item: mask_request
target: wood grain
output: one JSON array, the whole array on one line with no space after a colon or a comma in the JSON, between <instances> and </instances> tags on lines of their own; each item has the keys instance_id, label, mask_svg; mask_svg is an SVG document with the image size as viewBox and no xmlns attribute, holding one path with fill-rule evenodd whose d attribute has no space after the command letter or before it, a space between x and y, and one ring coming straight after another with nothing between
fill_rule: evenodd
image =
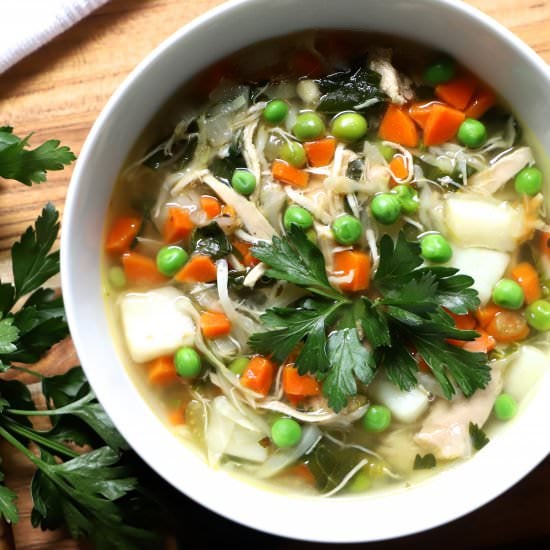
<instances>
[{"instance_id":1,"label":"wood grain","mask_svg":"<svg viewBox=\"0 0 550 550\"><path fill-rule=\"evenodd\" d=\"M0 76L0 125L10 123L19 135L35 132L31 142L37 143L50 138L60 139L78 154L91 125L111 94L137 63L159 43L191 19L222 2L218 0L112 0L108 4L71 29ZM539 546L550 539L550 461L548 460L507 493L481 509L448 525L413 537L377 544L376 548L391 550L409 547L468 549L528 545ZM18 183L0 180L0 277L9 278L9 246L31 224L46 201L51 200L62 211L68 183L72 172L70 168L62 172L52 173L47 184L27 188ZM505 25L550 62L550 0L470 0L472 4ZM2 443L0 450L8 476L8 484L20 494L21 522L13 528L13 542L18 550L78 548L61 533L46 533L30 528L28 517L31 506L28 490L32 469ZM263 548L317 548L321 545L290 542L249 531L217 517L189 502L187 506L196 521L189 528L191 537L201 536L205 547L222 539L261 544ZM67 341L57 347L38 367L45 372L61 372L77 362L71 343ZM10 532L0 525L0 550L10 547Z\"/></svg>"}]
</instances>

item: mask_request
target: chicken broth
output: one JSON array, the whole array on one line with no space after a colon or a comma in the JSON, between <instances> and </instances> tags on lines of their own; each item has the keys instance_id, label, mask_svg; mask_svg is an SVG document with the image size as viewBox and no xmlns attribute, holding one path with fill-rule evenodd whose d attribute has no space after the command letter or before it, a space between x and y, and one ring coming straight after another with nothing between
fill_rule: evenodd
<instances>
[{"instance_id":1,"label":"chicken broth","mask_svg":"<svg viewBox=\"0 0 550 550\"><path fill-rule=\"evenodd\" d=\"M390 37L318 30L267 41L223 59L187 83L156 117L137 142L115 186L107 221L104 264L106 305L120 357L159 416L210 463L274 488L326 495L363 494L385 486L407 483L474 454L488 442L493 425L511 421L547 370L546 334L550 327L547 278L550 271L549 237L544 205L546 182L526 134L494 89L448 57Z\"/></svg>"}]
</instances>

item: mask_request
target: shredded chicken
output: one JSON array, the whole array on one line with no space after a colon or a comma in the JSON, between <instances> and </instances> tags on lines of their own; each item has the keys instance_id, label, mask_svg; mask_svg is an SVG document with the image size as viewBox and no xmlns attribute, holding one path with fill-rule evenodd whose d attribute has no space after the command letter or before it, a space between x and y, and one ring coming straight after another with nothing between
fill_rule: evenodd
<instances>
[{"instance_id":1,"label":"shredded chicken","mask_svg":"<svg viewBox=\"0 0 550 550\"><path fill-rule=\"evenodd\" d=\"M391 49L386 49L380 48L375 51L369 64L370 69L377 72L381 75L380 87L388 96L392 103L402 105L413 99L414 95L412 87L412 81L407 77L397 72L391 62Z\"/></svg>"},{"instance_id":2,"label":"shredded chicken","mask_svg":"<svg viewBox=\"0 0 550 550\"><path fill-rule=\"evenodd\" d=\"M414 441L426 452L433 453L436 458L447 460L470 456L472 451L469 429L470 421L481 428L489 417L495 400L501 391L503 384L503 369L506 361L500 361L493 364L491 371L491 381L485 389L476 391L474 395L469 398L458 396L451 401L439 398L431 408L419 431L414 437Z\"/></svg>"}]
</instances>

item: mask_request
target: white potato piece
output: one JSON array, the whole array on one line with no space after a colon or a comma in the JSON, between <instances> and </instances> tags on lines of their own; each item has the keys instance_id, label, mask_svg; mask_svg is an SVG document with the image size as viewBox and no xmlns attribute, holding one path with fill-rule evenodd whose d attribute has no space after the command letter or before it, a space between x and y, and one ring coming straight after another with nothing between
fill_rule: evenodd
<instances>
[{"instance_id":1,"label":"white potato piece","mask_svg":"<svg viewBox=\"0 0 550 550\"><path fill-rule=\"evenodd\" d=\"M378 403L382 404L389 408L394 418L399 421L406 423L411 423L417 420L428 408L429 402L427 395L420 390L415 388L409 391L402 391L385 377L381 376L377 376L375 380L369 387L369 396Z\"/></svg>"},{"instance_id":2,"label":"white potato piece","mask_svg":"<svg viewBox=\"0 0 550 550\"><path fill-rule=\"evenodd\" d=\"M505 379L503 391L511 395L516 401L520 402L532 391L543 376L550 371L550 358L547 354L532 346L523 346L518 352L505 374Z\"/></svg>"},{"instance_id":3,"label":"white potato piece","mask_svg":"<svg viewBox=\"0 0 550 550\"><path fill-rule=\"evenodd\" d=\"M503 276L506 270L510 260L510 255L506 253L498 251L475 247L471 248L463 248L452 245L453 255L450 261L444 265L456 268L463 274L471 276L474 280L473 288L477 291L482 305L486 304L490 299L493 287Z\"/></svg>"},{"instance_id":4,"label":"white potato piece","mask_svg":"<svg viewBox=\"0 0 550 550\"><path fill-rule=\"evenodd\" d=\"M493 164L484 170L473 175L468 181L468 190L487 195L491 195L509 181L520 171L527 166L534 163L534 159L530 148L526 146L516 149L508 154L501 157Z\"/></svg>"},{"instance_id":5,"label":"white potato piece","mask_svg":"<svg viewBox=\"0 0 550 550\"><path fill-rule=\"evenodd\" d=\"M125 338L130 355L135 362L145 362L160 356L172 353L179 347L193 344L195 333L195 325L192 319L186 314L178 309L176 304L177 300L182 294L176 289L171 286L144 292L128 292L120 301L120 309Z\"/></svg>"},{"instance_id":6,"label":"white potato piece","mask_svg":"<svg viewBox=\"0 0 550 550\"><path fill-rule=\"evenodd\" d=\"M446 201L445 210L445 220L449 239L460 247L479 247L506 252L511 252L516 248L521 237L526 232L524 211L520 206L516 208L505 202L474 198L464 195L450 198Z\"/></svg>"}]
</instances>

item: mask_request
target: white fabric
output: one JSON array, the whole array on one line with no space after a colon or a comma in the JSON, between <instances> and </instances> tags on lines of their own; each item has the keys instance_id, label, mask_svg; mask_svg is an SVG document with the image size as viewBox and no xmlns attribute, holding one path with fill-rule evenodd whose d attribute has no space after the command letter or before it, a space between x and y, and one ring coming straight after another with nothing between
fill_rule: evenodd
<instances>
[{"instance_id":1,"label":"white fabric","mask_svg":"<svg viewBox=\"0 0 550 550\"><path fill-rule=\"evenodd\" d=\"M73 25L94 10L109 0L0 0L0 18L2 37L0 48L0 74L21 59Z\"/></svg>"}]
</instances>

